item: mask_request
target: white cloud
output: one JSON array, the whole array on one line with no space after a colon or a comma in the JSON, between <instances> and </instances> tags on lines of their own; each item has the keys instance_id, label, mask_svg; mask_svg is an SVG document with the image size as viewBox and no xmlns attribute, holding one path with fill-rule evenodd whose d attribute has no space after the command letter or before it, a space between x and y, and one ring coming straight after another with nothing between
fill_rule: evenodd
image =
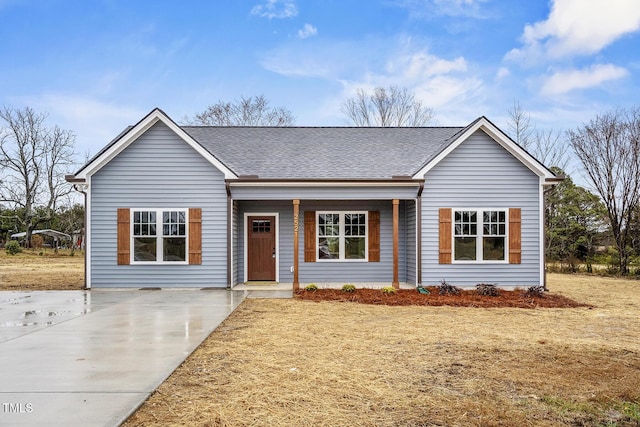
<instances>
[{"instance_id":1,"label":"white cloud","mask_svg":"<svg viewBox=\"0 0 640 427\"><path fill-rule=\"evenodd\" d=\"M480 19L480 5L488 0L433 0L434 5L437 7L440 13L453 16L474 16Z\"/></svg>"},{"instance_id":2,"label":"white cloud","mask_svg":"<svg viewBox=\"0 0 640 427\"><path fill-rule=\"evenodd\" d=\"M482 82L478 78L468 75L468 64L462 56L451 60L440 58L425 51L401 53L388 59L386 67L382 72L374 73L367 73L358 79L342 81L344 97L352 96L359 88L370 90L376 87L386 87L394 85L410 89L427 105L437 110L441 107L449 107L459 99L472 96L482 87Z\"/></svg>"},{"instance_id":3,"label":"white cloud","mask_svg":"<svg viewBox=\"0 0 640 427\"><path fill-rule=\"evenodd\" d=\"M481 19L486 17L481 8L481 4L487 2L487 0L399 0L396 4L408 10L411 16L424 19L431 18L435 15L443 16L466 17Z\"/></svg>"},{"instance_id":4,"label":"white cloud","mask_svg":"<svg viewBox=\"0 0 640 427\"><path fill-rule=\"evenodd\" d=\"M405 54L389 60L386 68L388 73L400 73L406 78L412 80L457 71L467 71L467 64L464 58L460 57L453 60L448 60L442 59L423 51L413 53Z\"/></svg>"},{"instance_id":5,"label":"white cloud","mask_svg":"<svg viewBox=\"0 0 640 427\"><path fill-rule=\"evenodd\" d=\"M637 0L609 0L605 1L593 0L552 0L551 12L547 20L534 23L525 26L522 38L524 45L521 49L514 49L507 54L507 59L520 60L533 63L542 57L554 59L579 55L587 55L596 53L623 36L640 30L640 10Z\"/></svg>"},{"instance_id":6,"label":"white cloud","mask_svg":"<svg viewBox=\"0 0 640 427\"><path fill-rule=\"evenodd\" d=\"M76 147L79 160L87 152L94 154L98 151L128 126L136 123L149 112L115 103L109 103L78 95L49 92L36 96L21 97L20 102L42 112L49 112L49 124L56 124L63 128L72 130L76 136Z\"/></svg>"},{"instance_id":7,"label":"white cloud","mask_svg":"<svg viewBox=\"0 0 640 427\"><path fill-rule=\"evenodd\" d=\"M297 6L293 0L267 0L263 4L259 4L254 6L251 11L251 15L256 15L270 19L277 18L290 18L296 16L298 12Z\"/></svg>"},{"instance_id":8,"label":"white cloud","mask_svg":"<svg viewBox=\"0 0 640 427\"><path fill-rule=\"evenodd\" d=\"M349 97L353 96L358 89L371 90L376 87L398 86L409 89L426 105L435 109L438 119L444 118L456 124L484 113L478 106L484 99L485 86L481 78L469 70L470 66L464 57L445 58L432 54L422 46L415 46L411 39L392 40L372 38L352 42L314 41L312 47L289 45L284 48L269 52L261 62L266 69L287 76L316 78L331 84L340 83L342 90L320 101L321 106L314 113L316 118L340 117L340 105Z\"/></svg>"},{"instance_id":9,"label":"white cloud","mask_svg":"<svg viewBox=\"0 0 640 427\"><path fill-rule=\"evenodd\" d=\"M546 95L557 95L566 93L576 89L585 89L597 86L607 81L619 79L625 77L630 73L624 68L609 64L598 64L586 69L579 70L573 69L557 72L547 78L542 87L542 93Z\"/></svg>"},{"instance_id":10,"label":"white cloud","mask_svg":"<svg viewBox=\"0 0 640 427\"><path fill-rule=\"evenodd\" d=\"M298 36L300 39L304 39L312 36L317 35L317 28L310 24L306 23L305 24L302 29L298 30Z\"/></svg>"},{"instance_id":11,"label":"white cloud","mask_svg":"<svg viewBox=\"0 0 640 427\"><path fill-rule=\"evenodd\" d=\"M501 80L509 76L510 75L510 71L508 68L504 67L500 67L498 70L498 72L496 74L496 80Z\"/></svg>"}]
</instances>

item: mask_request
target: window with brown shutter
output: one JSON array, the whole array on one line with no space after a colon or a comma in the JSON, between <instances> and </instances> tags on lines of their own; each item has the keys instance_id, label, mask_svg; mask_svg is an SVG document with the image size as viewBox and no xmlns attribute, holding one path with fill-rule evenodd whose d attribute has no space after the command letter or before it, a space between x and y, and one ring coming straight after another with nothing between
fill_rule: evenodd
<instances>
[{"instance_id":1,"label":"window with brown shutter","mask_svg":"<svg viewBox=\"0 0 640 427\"><path fill-rule=\"evenodd\" d=\"M521 264L521 208L511 208L509 211L509 264Z\"/></svg>"},{"instance_id":2,"label":"window with brown shutter","mask_svg":"<svg viewBox=\"0 0 640 427\"><path fill-rule=\"evenodd\" d=\"M450 208L441 208L439 211L439 264L451 264L452 260L452 217Z\"/></svg>"},{"instance_id":3,"label":"window with brown shutter","mask_svg":"<svg viewBox=\"0 0 640 427\"><path fill-rule=\"evenodd\" d=\"M202 264L202 208L156 210L142 209L134 209L132 213L130 208L118 208L117 213L117 265L130 265L132 258L135 264L143 263L150 264L186 263L194 265ZM134 242L135 254L131 255L132 241ZM186 252L187 240L188 238L188 255ZM188 237L186 232L188 220Z\"/></svg>"},{"instance_id":4,"label":"window with brown shutter","mask_svg":"<svg viewBox=\"0 0 640 427\"><path fill-rule=\"evenodd\" d=\"M440 208L439 213L439 264L478 262L507 262L511 264L521 264L521 208L501 209L461 209ZM451 233L455 227L455 233Z\"/></svg>"},{"instance_id":5,"label":"window with brown shutter","mask_svg":"<svg viewBox=\"0 0 640 427\"><path fill-rule=\"evenodd\" d=\"M316 215L315 211L304 211L304 262L316 262L316 255L315 251L316 245Z\"/></svg>"},{"instance_id":6,"label":"window with brown shutter","mask_svg":"<svg viewBox=\"0 0 640 427\"><path fill-rule=\"evenodd\" d=\"M117 265L126 265L130 264L130 210L127 208L117 208Z\"/></svg>"}]
</instances>

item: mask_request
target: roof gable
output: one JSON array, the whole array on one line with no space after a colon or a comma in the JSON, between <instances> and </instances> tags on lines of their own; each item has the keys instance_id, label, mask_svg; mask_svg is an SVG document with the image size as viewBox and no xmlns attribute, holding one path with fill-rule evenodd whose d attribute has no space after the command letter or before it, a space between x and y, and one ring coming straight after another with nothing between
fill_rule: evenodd
<instances>
[{"instance_id":1,"label":"roof gable","mask_svg":"<svg viewBox=\"0 0 640 427\"><path fill-rule=\"evenodd\" d=\"M420 179L424 178L425 174L440 162L478 130L482 130L530 170L537 175L547 181L552 182L557 179L556 175L525 150L516 143L490 121L486 117L482 116L474 121L458 133L450 144L446 146L443 150L423 165L417 172L413 174L413 179Z\"/></svg>"},{"instance_id":2,"label":"roof gable","mask_svg":"<svg viewBox=\"0 0 640 427\"><path fill-rule=\"evenodd\" d=\"M237 175L215 156L204 148L161 110L156 108L135 125L128 128L96 155L84 166L75 174L74 180L82 180L94 174L136 140L154 125L159 122L161 122L172 130L176 135L218 169L224 174L226 179L237 178Z\"/></svg>"}]
</instances>

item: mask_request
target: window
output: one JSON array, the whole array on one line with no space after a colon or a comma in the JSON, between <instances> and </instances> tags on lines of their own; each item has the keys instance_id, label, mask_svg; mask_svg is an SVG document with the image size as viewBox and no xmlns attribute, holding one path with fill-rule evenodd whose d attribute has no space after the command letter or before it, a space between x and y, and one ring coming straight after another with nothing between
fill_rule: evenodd
<instances>
[{"instance_id":1,"label":"window","mask_svg":"<svg viewBox=\"0 0 640 427\"><path fill-rule=\"evenodd\" d=\"M365 261L367 258L367 212L317 212L317 261L330 260L356 261L358 260Z\"/></svg>"},{"instance_id":2,"label":"window","mask_svg":"<svg viewBox=\"0 0 640 427\"><path fill-rule=\"evenodd\" d=\"M132 210L132 231L133 261L138 262L164 263L175 262L187 262L187 210L155 210Z\"/></svg>"},{"instance_id":3,"label":"window","mask_svg":"<svg viewBox=\"0 0 640 427\"><path fill-rule=\"evenodd\" d=\"M454 210L454 261L506 261L507 224L506 217L506 210L472 210Z\"/></svg>"}]
</instances>

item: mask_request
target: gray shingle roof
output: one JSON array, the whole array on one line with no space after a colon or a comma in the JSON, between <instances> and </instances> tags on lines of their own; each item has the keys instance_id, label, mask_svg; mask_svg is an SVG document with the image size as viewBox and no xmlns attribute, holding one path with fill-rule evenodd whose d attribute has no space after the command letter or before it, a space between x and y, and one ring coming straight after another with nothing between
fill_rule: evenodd
<instances>
[{"instance_id":1,"label":"gray shingle roof","mask_svg":"<svg viewBox=\"0 0 640 427\"><path fill-rule=\"evenodd\" d=\"M181 126L186 132L212 154L238 175L258 175L260 179L389 179L394 176L412 175L449 145L463 127L393 128L333 127L211 127Z\"/></svg>"}]
</instances>

